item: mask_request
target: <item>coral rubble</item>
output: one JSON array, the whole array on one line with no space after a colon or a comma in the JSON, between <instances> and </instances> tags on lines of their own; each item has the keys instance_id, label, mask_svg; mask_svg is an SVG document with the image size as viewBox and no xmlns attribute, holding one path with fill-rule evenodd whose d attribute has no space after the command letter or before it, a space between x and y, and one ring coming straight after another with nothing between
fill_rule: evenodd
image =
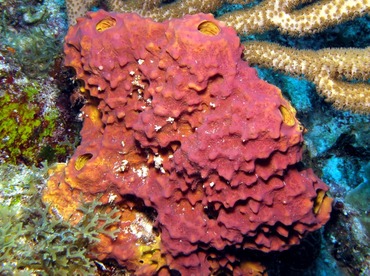
<instances>
[{"instance_id":1,"label":"coral rubble","mask_svg":"<svg viewBox=\"0 0 370 276\"><path fill-rule=\"evenodd\" d=\"M298 243L308 233L318 229L329 220L332 199L326 196L327 186L309 169L299 171L296 165L302 158L303 128L295 117L295 110L282 96L279 89L259 79L255 71L241 58L243 49L234 30L215 20L212 15L199 14L157 23L134 14L122 14L99 11L79 20L68 32L64 48L66 56L64 65L75 68L77 79L82 81L87 100L83 109L84 123L81 133L81 144L67 164L58 166L50 178L43 196L44 202L50 203L61 216L79 222L81 214L77 209L80 197L92 202L100 193L102 204L119 206L121 221L117 238L103 236L99 245L92 250L92 255L99 260L112 258L131 271L147 275L159 270L174 269L185 275L193 273L204 275L214 272L223 267L242 273L243 265L239 266L232 254L226 252L228 248L252 249L265 252L285 250Z\"/></svg>"}]
</instances>

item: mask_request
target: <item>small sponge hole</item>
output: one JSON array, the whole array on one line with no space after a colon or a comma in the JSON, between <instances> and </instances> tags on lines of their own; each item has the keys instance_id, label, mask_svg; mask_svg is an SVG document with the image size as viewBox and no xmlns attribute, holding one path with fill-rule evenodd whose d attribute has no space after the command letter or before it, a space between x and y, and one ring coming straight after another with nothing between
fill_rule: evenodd
<instances>
[{"instance_id":1,"label":"small sponge hole","mask_svg":"<svg viewBox=\"0 0 370 276\"><path fill-rule=\"evenodd\" d=\"M116 25L116 20L114 18L110 17L108 17L98 22L96 26L96 30L100 32L104 31Z\"/></svg>"},{"instance_id":2,"label":"small sponge hole","mask_svg":"<svg viewBox=\"0 0 370 276\"><path fill-rule=\"evenodd\" d=\"M201 33L206 35L213 36L217 35L220 31L220 28L214 23L210 21L204 21L198 25L198 29Z\"/></svg>"},{"instance_id":3,"label":"small sponge hole","mask_svg":"<svg viewBox=\"0 0 370 276\"><path fill-rule=\"evenodd\" d=\"M78 156L75 162L75 164L74 166L77 171L81 170L85 165L93 156L91 153L88 153Z\"/></svg>"}]
</instances>

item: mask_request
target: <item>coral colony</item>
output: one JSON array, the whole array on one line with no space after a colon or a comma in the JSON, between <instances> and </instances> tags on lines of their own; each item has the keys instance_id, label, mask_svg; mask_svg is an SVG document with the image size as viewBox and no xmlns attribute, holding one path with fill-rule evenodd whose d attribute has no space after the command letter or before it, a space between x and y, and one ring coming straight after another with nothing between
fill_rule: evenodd
<instances>
[{"instance_id":1,"label":"coral colony","mask_svg":"<svg viewBox=\"0 0 370 276\"><path fill-rule=\"evenodd\" d=\"M120 220L113 230L117 232L116 238L100 232L100 242L91 249L90 255L99 261L113 259L133 273L146 276L158 272L164 275L173 269L184 275L207 275L226 268L238 275L248 272L246 266L237 262L233 252L239 249L251 249L264 252L283 251L299 243L305 235L318 229L328 221L331 210L332 199L326 196L327 186L309 169L299 170L296 165L302 158L303 128L295 117L295 110L282 96L279 89L259 79L255 70L241 59L243 48L235 31L209 14L191 15L158 23L131 13L122 14L97 11L77 20L77 24L69 29L64 45L65 65L74 68L87 100L82 110L84 119L81 143L68 163L58 165L52 173L43 196L43 202L50 204L58 215L78 225L82 215L78 208L81 198L88 202L99 198L102 204L95 212L108 212L114 207Z\"/></svg>"}]
</instances>

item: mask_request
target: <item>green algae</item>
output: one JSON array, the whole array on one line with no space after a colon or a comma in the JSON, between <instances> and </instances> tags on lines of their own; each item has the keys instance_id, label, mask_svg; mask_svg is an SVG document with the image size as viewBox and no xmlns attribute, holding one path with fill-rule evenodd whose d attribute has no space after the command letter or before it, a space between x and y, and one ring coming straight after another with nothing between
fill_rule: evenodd
<instances>
[{"instance_id":1,"label":"green algae","mask_svg":"<svg viewBox=\"0 0 370 276\"><path fill-rule=\"evenodd\" d=\"M0 142L0 163L7 162L15 164L23 163L29 165L34 164L38 165L45 160L50 163L64 160L74 150L76 142L74 137L76 125L70 120L69 113L58 100L63 99L61 90L57 87L57 82L52 78L33 78L28 76L23 72L24 68L20 67L15 61L14 54L7 50L2 51L0 46ZM65 131L68 127L69 131L67 135Z\"/></svg>"},{"instance_id":2,"label":"green algae","mask_svg":"<svg viewBox=\"0 0 370 276\"><path fill-rule=\"evenodd\" d=\"M39 85L34 82L23 87L23 85L14 85L12 91L4 91L0 101L0 107L1 111L0 116L0 139L3 143L0 143L0 150L6 152L8 156L7 161L14 163L20 160L25 160L34 163L36 162L35 158L39 150L39 146L45 137L51 137L55 129L55 122L58 117L58 113L57 109L43 110L42 103L37 102L37 96L41 89Z\"/></svg>"},{"instance_id":3,"label":"green algae","mask_svg":"<svg viewBox=\"0 0 370 276\"><path fill-rule=\"evenodd\" d=\"M84 214L81 220L77 225L73 225L57 216L51 214L50 206L44 206L41 200L41 192L45 184L46 169L29 168L23 165L16 166L4 163L0 168L0 225L0 274L1 275L95 275L97 269L95 264L87 255L90 248L99 240L97 235L102 234L115 238L116 232L107 230L119 221L119 217L113 217L118 210L114 209L109 212L96 214L96 208L100 207L100 203L96 201L90 203L82 202L79 210Z\"/></svg>"}]
</instances>

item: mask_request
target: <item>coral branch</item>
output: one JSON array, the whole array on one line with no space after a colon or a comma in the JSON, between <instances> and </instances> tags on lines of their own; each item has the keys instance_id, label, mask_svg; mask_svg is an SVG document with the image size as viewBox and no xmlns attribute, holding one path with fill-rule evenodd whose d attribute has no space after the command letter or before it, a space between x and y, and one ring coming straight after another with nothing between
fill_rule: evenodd
<instances>
[{"instance_id":1,"label":"coral branch","mask_svg":"<svg viewBox=\"0 0 370 276\"><path fill-rule=\"evenodd\" d=\"M266 0L259 5L249 9L245 9L226 14L217 19L227 22L228 25L232 26L239 32L251 33L262 32L272 29L279 29L281 32L300 36L319 32L331 26L347 21L370 11L370 0L355 0L351 1L337 0L328 0L318 1L301 9L295 9L300 5L312 2L312 0Z\"/></svg>"},{"instance_id":2,"label":"coral branch","mask_svg":"<svg viewBox=\"0 0 370 276\"><path fill-rule=\"evenodd\" d=\"M136 12L142 16L149 17L158 21L181 17L187 14L193 14L202 12L205 13L212 13L226 3L231 4L246 4L255 1L253 0L210 0L206 1L200 0L166 1L160 0L128 0L124 1L120 0L106 0L105 2L108 9L112 11L121 12ZM93 6L99 4L100 0L87 0L83 1L67 0L67 6L68 16L70 24L75 25L77 17L82 17Z\"/></svg>"},{"instance_id":3,"label":"coral branch","mask_svg":"<svg viewBox=\"0 0 370 276\"><path fill-rule=\"evenodd\" d=\"M71 25L76 23L76 18L84 16L93 6L98 4L100 0L90 0L78 1L66 0L67 12L68 18Z\"/></svg>"},{"instance_id":4,"label":"coral branch","mask_svg":"<svg viewBox=\"0 0 370 276\"><path fill-rule=\"evenodd\" d=\"M348 49L344 48L328 49L323 49L318 51L308 50L299 50L281 46L277 44L264 42L250 42L245 43L244 58L252 64L258 64L270 68L299 76L303 75L317 86L318 91L338 108L354 110L357 112L370 112L370 84L363 82L370 78L370 47L363 49Z\"/></svg>"},{"instance_id":5,"label":"coral branch","mask_svg":"<svg viewBox=\"0 0 370 276\"><path fill-rule=\"evenodd\" d=\"M111 10L121 12L130 12L134 11L138 13L143 16L152 18L158 21L162 21L168 19L181 17L187 14L194 14L199 12L210 13L220 8L225 1L223 0L210 1L194 0L175 1L169 4L161 5L161 1L156 0L127 1L125 2L113 0L108 1L108 6Z\"/></svg>"}]
</instances>

